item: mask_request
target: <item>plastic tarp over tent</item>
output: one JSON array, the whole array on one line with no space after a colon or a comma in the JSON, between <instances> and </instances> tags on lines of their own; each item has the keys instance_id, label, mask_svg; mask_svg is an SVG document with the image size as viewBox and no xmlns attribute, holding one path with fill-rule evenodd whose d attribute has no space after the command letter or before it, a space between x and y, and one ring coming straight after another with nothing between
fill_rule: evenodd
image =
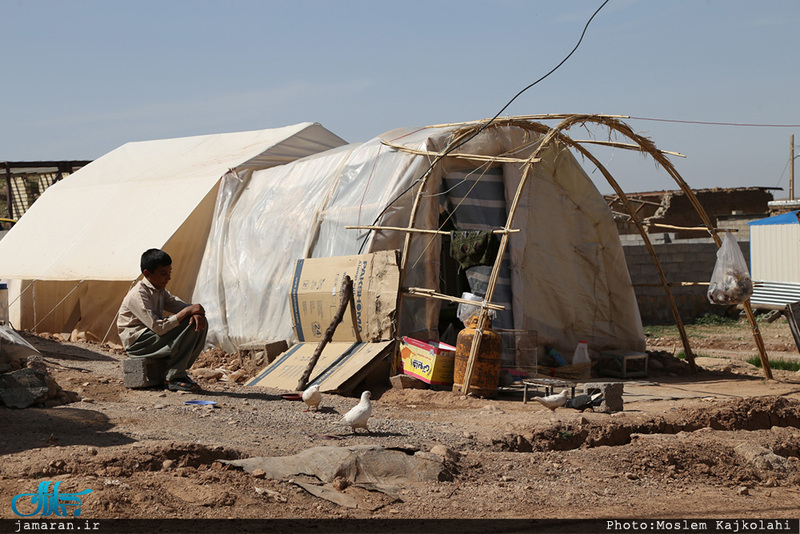
<instances>
[{"instance_id":1,"label":"plastic tarp over tent","mask_svg":"<svg viewBox=\"0 0 800 534\"><path fill-rule=\"evenodd\" d=\"M19 327L54 332L76 331L80 337L117 340L116 328L111 328L119 303L132 282L140 276L139 259L143 251L151 247L162 248L172 255L175 268L169 290L186 299L191 296L208 234L219 182L223 175L230 174L244 179L254 171L282 164L344 144L343 140L317 123L308 122L274 129L127 143L103 156L47 189L0 243L0 278L21 280L16 289L23 293L11 315Z\"/></svg>"},{"instance_id":2,"label":"plastic tarp over tent","mask_svg":"<svg viewBox=\"0 0 800 534\"><path fill-rule=\"evenodd\" d=\"M433 127L414 130L394 130L364 143L339 147L280 167L254 172L247 183L226 175L219 190L214 221L193 298L207 306L211 341L229 351L246 342L270 339L293 339L289 300L292 266L297 258L328 257L403 248L406 232L383 230L373 232L344 228L372 224L380 214L381 226L407 227L414 195L407 192L427 170L435 154L447 146L456 128ZM539 345L559 341L565 346L586 339L594 350L613 349L643 350L645 345L639 312L616 227L606 202L569 150L554 142L542 152L542 161L536 164L518 209L506 259L508 294L512 328L537 330ZM435 166L422 193L415 227L439 229L441 213L450 213L458 228L474 228L474 211L499 211L504 217L521 179L522 164L447 157ZM539 134L518 126L506 125L487 129L459 149L463 153L526 158L538 145ZM412 234L405 286L440 289L441 235ZM398 327L400 334L436 339L439 319L439 300L404 297ZM427 152L421 155L387 146L383 140L414 150ZM454 187L473 187L454 196Z\"/></svg>"}]
</instances>

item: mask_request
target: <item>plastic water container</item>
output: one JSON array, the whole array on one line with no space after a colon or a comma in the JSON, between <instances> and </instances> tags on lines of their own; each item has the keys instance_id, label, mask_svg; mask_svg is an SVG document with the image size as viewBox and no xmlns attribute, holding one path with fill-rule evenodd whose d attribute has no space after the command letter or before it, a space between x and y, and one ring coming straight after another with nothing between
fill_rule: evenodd
<instances>
[{"instance_id":1,"label":"plastic water container","mask_svg":"<svg viewBox=\"0 0 800 534\"><path fill-rule=\"evenodd\" d=\"M568 364L561 355L561 354L557 352L553 347L545 346L546 354L551 357L557 366L565 366Z\"/></svg>"},{"instance_id":2,"label":"plastic water container","mask_svg":"<svg viewBox=\"0 0 800 534\"><path fill-rule=\"evenodd\" d=\"M7 324L9 319L8 302L8 289L6 283L0 283L0 324Z\"/></svg>"},{"instance_id":3,"label":"plastic water container","mask_svg":"<svg viewBox=\"0 0 800 534\"><path fill-rule=\"evenodd\" d=\"M588 352L588 343L585 341L579 341L579 342L573 355L572 362L573 365L586 363L590 362L590 358Z\"/></svg>"}]
</instances>

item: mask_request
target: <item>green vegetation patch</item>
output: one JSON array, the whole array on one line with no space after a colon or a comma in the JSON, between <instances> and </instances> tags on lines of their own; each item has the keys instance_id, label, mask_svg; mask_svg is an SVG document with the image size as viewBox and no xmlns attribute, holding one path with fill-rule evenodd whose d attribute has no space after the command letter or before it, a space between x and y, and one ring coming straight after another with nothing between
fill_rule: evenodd
<instances>
[{"instance_id":1,"label":"green vegetation patch","mask_svg":"<svg viewBox=\"0 0 800 534\"><path fill-rule=\"evenodd\" d=\"M779 359L769 359L770 368L779 370L796 371L800 370L800 361ZM760 368L762 367L760 356L752 356L747 361L747 362Z\"/></svg>"}]
</instances>

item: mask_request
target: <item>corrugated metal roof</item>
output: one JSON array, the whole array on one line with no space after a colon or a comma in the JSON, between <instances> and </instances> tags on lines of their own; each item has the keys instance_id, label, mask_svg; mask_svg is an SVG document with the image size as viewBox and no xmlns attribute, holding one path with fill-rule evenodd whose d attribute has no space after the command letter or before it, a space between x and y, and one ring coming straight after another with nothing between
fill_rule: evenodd
<instances>
[{"instance_id":1,"label":"corrugated metal roof","mask_svg":"<svg viewBox=\"0 0 800 534\"><path fill-rule=\"evenodd\" d=\"M755 306L762 305L781 306L800 301L800 283L770 282L772 281L755 281L753 294L751 298L751 304Z\"/></svg>"}]
</instances>

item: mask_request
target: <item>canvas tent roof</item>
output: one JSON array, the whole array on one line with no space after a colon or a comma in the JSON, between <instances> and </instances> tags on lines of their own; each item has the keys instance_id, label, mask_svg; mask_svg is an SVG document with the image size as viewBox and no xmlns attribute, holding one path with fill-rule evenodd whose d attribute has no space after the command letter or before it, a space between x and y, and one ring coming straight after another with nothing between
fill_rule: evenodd
<instances>
[{"instance_id":1,"label":"canvas tent roof","mask_svg":"<svg viewBox=\"0 0 800 534\"><path fill-rule=\"evenodd\" d=\"M344 144L343 140L317 123L307 122L281 128L129 143L110 152L49 188L0 242L0 279L9 279L10 320L16 327L40 331L68 333L75 340L89 339L116 342L115 315L130 284L140 276L139 260L143 251L155 247L167 250L176 266L170 285L171 292L187 300L191 297L214 211L214 204L220 180L226 173L243 180L255 170L283 164L311 154Z\"/></svg>"},{"instance_id":2,"label":"canvas tent roof","mask_svg":"<svg viewBox=\"0 0 800 534\"><path fill-rule=\"evenodd\" d=\"M164 246L229 169L261 169L286 162L345 143L342 139L316 123L307 122L280 128L128 143L104 155L47 190L0 243L0 278L44 280L133 280L139 276L138 258L145 249Z\"/></svg>"},{"instance_id":3,"label":"canvas tent roof","mask_svg":"<svg viewBox=\"0 0 800 534\"><path fill-rule=\"evenodd\" d=\"M402 248L405 232L346 230L345 226L370 225L382 212L381 225L407 227L414 195L407 194L434 159L430 154L442 150L458 131L454 126L393 130L364 143L343 146L279 167L255 172L247 184L225 177L219 191L214 222L192 299L206 305L211 339L228 351L242 343L263 339L291 339L292 333L289 300L292 265L299 258L340 256ZM499 296L513 308L513 328L537 330L540 344L557 339L567 346L587 338L595 351L604 348L645 349L638 308L614 221L602 196L568 149L554 142L545 150L522 200L515 225L520 231L511 235L506 272L500 282L508 294ZM507 125L490 128L462 147L463 152L490 156L488 162L449 157L436 167L421 197L416 227L438 229L444 203L456 204L459 228L482 228L484 215L503 219L520 181L522 165L510 160L531 155L541 137L528 128ZM440 236L412 234L405 286L439 288L443 258ZM439 319L439 303L427 299L404 298L399 328L402 334L434 335ZM384 139L424 154L394 149L383 143ZM503 163L491 162L491 157L514 156Z\"/></svg>"}]
</instances>

